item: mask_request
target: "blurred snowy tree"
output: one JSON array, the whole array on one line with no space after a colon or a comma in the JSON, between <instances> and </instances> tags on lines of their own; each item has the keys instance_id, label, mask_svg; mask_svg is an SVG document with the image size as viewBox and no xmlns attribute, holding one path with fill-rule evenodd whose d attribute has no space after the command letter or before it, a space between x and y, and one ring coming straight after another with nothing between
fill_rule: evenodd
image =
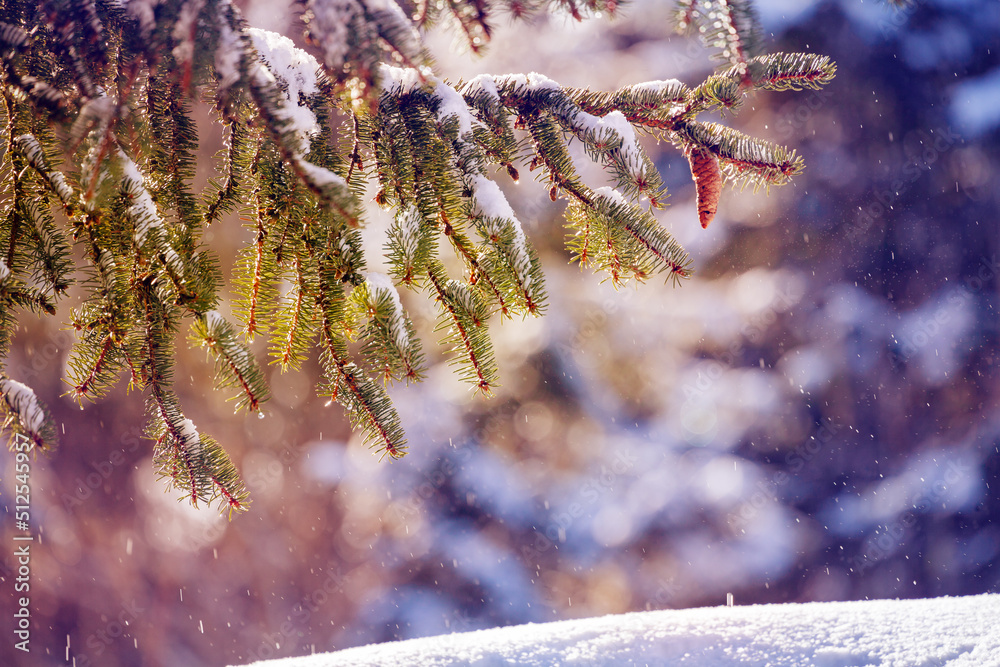
<instances>
[{"instance_id":1,"label":"blurred snowy tree","mask_svg":"<svg viewBox=\"0 0 1000 667\"><path fill-rule=\"evenodd\" d=\"M445 19L457 23L473 52L486 45L497 10L519 16L560 7L578 19L616 10L612 0L394 2L387 0L303 0L298 6L308 52L283 35L247 26L236 7L223 0L100 2L9 0L0 9L4 139L0 178L0 353L6 356L19 309L52 314L80 271L85 301L69 318L79 337L68 367L69 394L79 400L100 398L127 372L130 386L145 393L158 471L194 503L217 500L225 510L245 510L249 495L225 451L186 417L172 388L175 338L182 322L189 321L191 343L207 348L217 361L217 386L235 388L238 406L254 412L269 396L263 373L246 342L267 333L272 363L292 369L318 349L325 375L320 392L343 405L370 445L394 458L405 453L405 435L383 383L421 379L423 354L395 285L423 292L438 304L441 330L464 380L487 395L499 377L486 325L492 315L539 315L546 300L539 260L491 171L498 167L514 181L525 167L548 185L551 199L566 198L570 247L579 263L607 272L616 286L664 271L672 281L691 275L689 256L650 213L664 205L665 185L637 139L637 131L669 141L685 154L696 182L701 226L714 217L723 182L756 188L784 184L804 166L794 151L697 118L704 112L738 109L749 91L818 88L832 79L836 67L825 57L801 53L758 55L756 19L746 2L680 2L677 26L696 30L725 64L693 89L677 80L657 81L605 92L564 87L539 74L478 77L451 84L436 77L419 31ZM46 449L54 447L55 426L15 368L0 373L4 427ZM235 326L218 312L223 273L202 240L206 227L238 210L249 239L233 271ZM198 134L191 106L211 103L228 136L206 191L193 192ZM368 272L360 238L363 193L373 183L376 203L395 212L384 246L391 276ZM611 174L614 187L591 187L580 180L566 144L574 138Z\"/></svg>"}]
</instances>

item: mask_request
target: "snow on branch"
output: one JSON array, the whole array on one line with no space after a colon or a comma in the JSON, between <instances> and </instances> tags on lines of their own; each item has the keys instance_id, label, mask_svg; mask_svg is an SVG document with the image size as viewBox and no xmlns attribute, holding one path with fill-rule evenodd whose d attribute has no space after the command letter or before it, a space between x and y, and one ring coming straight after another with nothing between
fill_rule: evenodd
<instances>
[{"instance_id":1,"label":"snow on branch","mask_svg":"<svg viewBox=\"0 0 1000 667\"><path fill-rule=\"evenodd\" d=\"M252 412L258 410L261 403L267 400L269 392L263 373L249 349L239 341L233 328L218 311L212 310L195 320L192 331L192 342L205 346L216 359L216 384L220 387L237 387L239 391L237 408L245 407Z\"/></svg>"},{"instance_id":2,"label":"snow on branch","mask_svg":"<svg viewBox=\"0 0 1000 667\"><path fill-rule=\"evenodd\" d=\"M268 83L279 82L282 104L277 117L286 123L286 131L292 132L298 140L298 153L309 153L309 139L320 131L316 117L304 100L320 92L317 81L318 62L308 53L296 47L290 39L277 33L257 28L248 28L247 33L265 66L257 68L256 75Z\"/></svg>"},{"instance_id":3,"label":"snow on branch","mask_svg":"<svg viewBox=\"0 0 1000 667\"><path fill-rule=\"evenodd\" d=\"M271 128L284 157L301 180L325 203L331 206L352 226L358 226L358 216L355 210L356 204L345 179L328 168L306 160L305 155L311 151L310 142L321 130L316 115L309 103L320 104L321 92L318 77L320 66L313 56L295 46L291 40L280 34L258 28L248 28L247 32L261 60L252 75L256 102L262 113L271 118L276 126Z\"/></svg>"},{"instance_id":4,"label":"snow on branch","mask_svg":"<svg viewBox=\"0 0 1000 667\"><path fill-rule=\"evenodd\" d=\"M14 138L15 143L25 156L30 164L46 181L67 209L72 211L74 204L74 193L72 188L67 182L62 172L51 169L40 144L33 134L27 133Z\"/></svg>"},{"instance_id":5,"label":"snow on branch","mask_svg":"<svg viewBox=\"0 0 1000 667\"><path fill-rule=\"evenodd\" d=\"M0 393L6 406L7 418L2 424L3 428L14 426L14 432L23 433L32 441L33 445L43 449L51 447L54 443L53 433L48 423L49 419L44 408L38 399L33 389L24 384L8 378L0 377ZM2 273L5 266L0 267L0 280L4 277Z\"/></svg>"},{"instance_id":6,"label":"snow on branch","mask_svg":"<svg viewBox=\"0 0 1000 667\"><path fill-rule=\"evenodd\" d=\"M187 272L185 264L171 243L167 226L145 184L146 178L136 163L126 155L120 154L125 187L131 196L133 203L126 210L134 225L134 239L137 246L142 247L150 246L162 259L167 269L171 280L180 293L184 291L182 283Z\"/></svg>"},{"instance_id":7,"label":"snow on branch","mask_svg":"<svg viewBox=\"0 0 1000 667\"><path fill-rule=\"evenodd\" d=\"M393 307L388 319L388 328L399 351L406 351L410 345L410 335L406 325L406 318L398 292L392 282L386 275L375 272L369 272L366 277L366 285L374 300L378 300L384 295L390 300Z\"/></svg>"}]
</instances>

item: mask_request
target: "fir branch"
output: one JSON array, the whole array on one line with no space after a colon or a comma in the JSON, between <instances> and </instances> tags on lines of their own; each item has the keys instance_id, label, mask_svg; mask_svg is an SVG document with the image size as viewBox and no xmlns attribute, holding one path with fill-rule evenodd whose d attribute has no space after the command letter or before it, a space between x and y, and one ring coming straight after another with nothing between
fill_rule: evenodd
<instances>
[{"instance_id":1,"label":"fir branch","mask_svg":"<svg viewBox=\"0 0 1000 667\"><path fill-rule=\"evenodd\" d=\"M571 202L567 215L571 230L577 230L569 244L581 262L594 263L598 269L607 271L616 286L625 284L629 279L643 280L653 273L666 270L669 279L675 283L691 275L690 257L669 233L661 227L649 213L629 204L621 194L611 188L601 188L593 193L588 202Z\"/></svg>"},{"instance_id":2,"label":"fir branch","mask_svg":"<svg viewBox=\"0 0 1000 667\"><path fill-rule=\"evenodd\" d=\"M250 90L252 100L284 162L304 185L326 206L336 213L349 225L356 227L360 224L360 213L356 202L343 178L325 167L306 161L304 157L304 136L308 131L300 125L303 108L298 99L292 99L275 84L280 81L287 88L290 82L262 56L261 64L250 78ZM305 72L295 72L296 78L309 76L308 71L314 78L318 63L302 51L297 51L292 58L302 58L306 61L298 65ZM278 54L271 57L289 57L283 52L294 48L288 39L274 35L289 43L279 42L274 46ZM287 89L297 94L318 96L318 90L313 90L307 85L297 83L295 87ZM257 46L262 49L264 43L271 44L268 35L275 34L258 31Z\"/></svg>"},{"instance_id":3,"label":"fir branch","mask_svg":"<svg viewBox=\"0 0 1000 667\"><path fill-rule=\"evenodd\" d=\"M243 325L243 332L250 341L259 333L266 332L272 309L272 304L277 295L276 285L278 272L275 253L270 251L274 248L274 242L269 233L270 223L265 214L258 191L255 197L257 201L255 218L252 220L254 233L252 242L241 250L241 258L237 261L235 281L238 295L234 303L234 312L238 321Z\"/></svg>"},{"instance_id":4,"label":"fir branch","mask_svg":"<svg viewBox=\"0 0 1000 667\"><path fill-rule=\"evenodd\" d=\"M436 330L444 330L448 333L444 342L453 344L453 363L459 366L460 378L474 385L474 389L488 396L498 384L498 374L486 328L488 313L476 294L463 284L447 278L443 266L436 262L431 262L427 275L432 290L441 306L443 316Z\"/></svg>"},{"instance_id":5,"label":"fir branch","mask_svg":"<svg viewBox=\"0 0 1000 667\"><path fill-rule=\"evenodd\" d=\"M780 91L810 89L816 89L831 82L836 74L836 65L826 56L804 53L776 53L753 58L746 64L752 87L767 90Z\"/></svg>"},{"instance_id":6,"label":"fir branch","mask_svg":"<svg viewBox=\"0 0 1000 667\"><path fill-rule=\"evenodd\" d=\"M488 293L486 297L497 304L502 317L511 315L510 307L505 296L505 291L501 290L492 276L492 272L480 261L477 250L468 238L463 235L445 232L458 254L465 262L469 269L469 284L478 286L485 283Z\"/></svg>"},{"instance_id":7,"label":"fir branch","mask_svg":"<svg viewBox=\"0 0 1000 667\"><path fill-rule=\"evenodd\" d=\"M683 83L675 79L670 79L630 85L613 92L593 91L582 89L569 88L564 91L581 109L589 114L603 116L613 111L620 111L632 123L642 124L641 120L650 117L661 117L687 103L691 90Z\"/></svg>"},{"instance_id":8,"label":"fir branch","mask_svg":"<svg viewBox=\"0 0 1000 667\"><path fill-rule=\"evenodd\" d=\"M237 409L246 408L251 412L259 410L259 405L268 399L269 391L262 371L248 348L239 341L232 327L218 312L213 310L195 319L192 328L192 343L205 347L216 358L216 387L235 387L239 389Z\"/></svg>"},{"instance_id":9,"label":"fir branch","mask_svg":"<svg viewBox=\"0 0 1000 667\"><path fill-rule=\"evenodd\" d=\"M90 331L78 342L68 363L67 381L72 388L69 394L78 401L84 398L95 400L104 396L116 382L119 374L124 365L124 355L114 331L102 327Z\"/></svg>"},{"instance_id":10,"label":"fir branch","mask_svg":"<svg viewBox=\"0 0 1000 667\"><path fill-rule=\"evenodd\" d=\"M528 242L520 223L497 184L483 175L474 174L465 179L471 192L472 208L469 215L476 223L481 235L492 247L494 252L487 255L485 275L495 276L498 283L505 286L510 295L509 300L531 314L542 314L545 299L541 271L536 254Z\"/></svg>"},{"instance_id":11,"label":"fir branch","mask_svg":"<svg viewBox=\"0 0 1000 667\"><path fill-rule=\"evenodd\" d=\"M151 75L146 82L146 104L150 127L150 148L148 155L150 170L161 175L162 182L155 191L163 206L173 209L184 224L190 228L197 226L201 218L197 203L188 188L188 183L194 176L195 154L198 144L197 132L180 84L170 76Z\"/></svg>"},{"instance_id":12,"label":"fir branch","mask_svg":"<svg viewBox=\"0 0 1000 667\"><path fill-rule=\"evenodd\" d=\"M294 259L294 271L291 291L282 305L276 309L270 351L272 363L278 363L283 372L290 367L298 369L311 346L315 337L317 323L314 311L311 306L315 302L318 285L309 268L304 267L302 258L296 255Z\"/></svg>"},{"instance_id":13,"label":"fir branch","mask_svg":"<svg viewBox=\"0 0 1000 667\"><path fill-rule=\"evenodd\" d=\"M436 247L430 227L424 220L414 205L407 208L399 208L387 234L386 253L393 277L409 286L416 284L422 274L426 273L426 267L436 254Z\"/></svg>"},{"instance_id":14,"label":"fir branch","mask_svg":"<svg viewBox=\"0 0 1000 667\"><path fill-rule=\"evenodd\" d=\"M149 411L154 415L149 430L150 437L156 441L153 460L160 477L167 479L172 487L181 489L195 507L200 500L210 503L218 499L223 509L245 511L248 505L248 494L230 460L214 440L200 435L192 421L184 417L176 397L170 388L173 371L171 361L170 349L175 317L170 308L163 304L149 285L140 285L139 296L144 311L143 338L137 350L141 356L141 383L148 392Z\"/></svg>"},{"instance_id":15,"label":"fir branch","mask_svg":"<svg viewBox=\"0 0 1000 667\"><path fill-rule=\"evenodd\" d=\"M23 264L34 269L32 273L33 282L44 293L58 298L64 296L72 282L73 262L69 245L56 225L48 209L35 200L29 201L26 196L17 206L20 210L19 219L32 223L25 226L19 253L25 256Z\"/></svg>"},{"instance_id":16,"label":"fir branch","mask_svg":"<svg viewBox=\"0 0 1000 667\"><path fill-rule=\"evenodd\" d=\"M394 285L388 277L377 273L369 273L363 283L352 290L350 300L361 316L369 320L360 337L366 341L363 353L366 358L381 365L385 381L393 380L419 381L423 376L423 355L411 321L406 314Z\"/></svg>"},{"instance_id":17,"label":"fir branch","mask_svg":"<svg viewBox=\"0 0 1000 667\"><path fill-rule=\"evenodd\" d=\"M398 458L405 453L406 441L396 412L387 394L359 367L351 361L343 337L339 334L345 317L345 299L338 279L330 271L324 271L321 276L321 286L317 300L321 321L320 328L321 362L326 382L321 392L345 407L354 426L362 429L364 441L393 458Z\"/></svg>"},{"instance_id":18,"label":"fir branch","mask_svg":"<svg viewBox=\"0 0 1000 667\"><path fill-rule=\"evenodd\" d=\"M609 92L565 88L539 74L477 77L454 85L436 78L416 28L455 19L474 50L486 45L498 7L519 15L559 10L577 18L618 8L616 0L448 0L438 4L369 0L298 0L309 40L319 48L320 62L280 35L249 27L231 2L164 0L155 6L42 0L42 7L4 14L0 27L0 77L5 133L0 168L0 358L8 350L18 309L51 312L71 281L74 255L51 207L63 210L86 258L84 303L71 317L79 336L66 373L75 399L99 398L129 369L131 386L146 392L157 468L194 503L216 499L229 510L246 508L246 491L222 449L185 417L172 388L174 336L182 316L193 317L191 343L204 345L216 359L216 385L237 387L239 404L253 410L268 396L263 372L232 329L216 312L220 279L216 258L200 245L201 229L237 209L251 232L235 266L235 312L248 340L269 327L271 356L284 367L297 365L317 346L325 377L321 391L342 404L366 441L395 459L405 451L405 437L385 387L377 379L420 379L423 352L394 284L421 289L440 305L439 325L461 377L485 394L499 381L486 324L493 312L540 314L546 300L540 263L518 217L495 178L500 166L516 181L524 164L549 186L551 199L568 198L569 245L579 263L606 270L617 285L664 271L675 281L690 274L690 258L638 201L658 209L666 199L662 180L638 140L643 130L671 140L690 160L702 225L714 216L722 173L733 184L782 184L803 167L795 152L715 124L698 122L698 114L715 107L737 110L749 89L784 90L824 86L836 71L829 59L804 53L753 57L756 25L746 0L681 1L681 21L698 28L731 65L693 89L674 79L633 85ZM215 176L202 194L192 188L199 139L193 119L197 95L213 100L228 131ZM384 245L390 278L368 273L359 230L362 197L370 178L377 182L376 202L395 211ZM585 185L567 148L574 139L608 174L613 188ZM8 426L35 419L23 402L0 401ZM449 279L438 246L451 248L468 275ZM294 288L282 297L277 286L286 277ZM57 171L59 155L74 167Z\"/></svg>"},{"instance_id":19,"label":"fir branch","mask_svg":"<svg viewBox=\"0 0 1000 667\"><path fill-rule=\"evenodd\" d=\"M794 151L764 140L753 138L727 127L714 123L691 122L678 127L675 136L686 146L697 145L717 155L722 170L728 181L743 186L751 183L755 190L761 186L781 185L787 183L790 178L804 169L804 162Z\"/></svg>"}]
</instances>

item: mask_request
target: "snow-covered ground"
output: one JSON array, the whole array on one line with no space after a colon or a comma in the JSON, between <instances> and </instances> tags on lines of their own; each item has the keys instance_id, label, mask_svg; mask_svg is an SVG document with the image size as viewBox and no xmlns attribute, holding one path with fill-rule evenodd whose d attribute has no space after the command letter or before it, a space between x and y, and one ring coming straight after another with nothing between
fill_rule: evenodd
<instances>
[{"instance_id":1,"label":"snow-covered ground","mask_svg":"<svg viewBox=\"0 0 1000 667\"><path fill-rule=\"evenodd\" d=\"M679 665L694 667L748 666L763 667L838 667L859 666L898 667L1000 667L1000 594L967 597L907 600L887 600L723 607L643 612L540 624L530 624L366 646L325 654L252 663L261 667L358 667L382 665L421 667L455 665L497 666L502 665L550 666Z\"/></svg>"}]
</instances>

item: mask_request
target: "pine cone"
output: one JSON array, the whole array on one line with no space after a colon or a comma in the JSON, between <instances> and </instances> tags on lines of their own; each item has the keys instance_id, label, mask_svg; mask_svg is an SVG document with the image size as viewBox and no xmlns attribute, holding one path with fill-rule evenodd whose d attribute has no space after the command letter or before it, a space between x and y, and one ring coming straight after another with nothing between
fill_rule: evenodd
<instances>
[{"instance_id":1,"label":"pine cone","mask_svg":"<svg viewBox=\"0 0 1000 667\"><path fill-rule=\"evenodd\" d=\"M706 228L716 214L723 184L722 176L716 156L708 150L700 146L691 146L684 152L688 159L697 191L697 207L702 228Z\"/></svg>"}]
</instances>

